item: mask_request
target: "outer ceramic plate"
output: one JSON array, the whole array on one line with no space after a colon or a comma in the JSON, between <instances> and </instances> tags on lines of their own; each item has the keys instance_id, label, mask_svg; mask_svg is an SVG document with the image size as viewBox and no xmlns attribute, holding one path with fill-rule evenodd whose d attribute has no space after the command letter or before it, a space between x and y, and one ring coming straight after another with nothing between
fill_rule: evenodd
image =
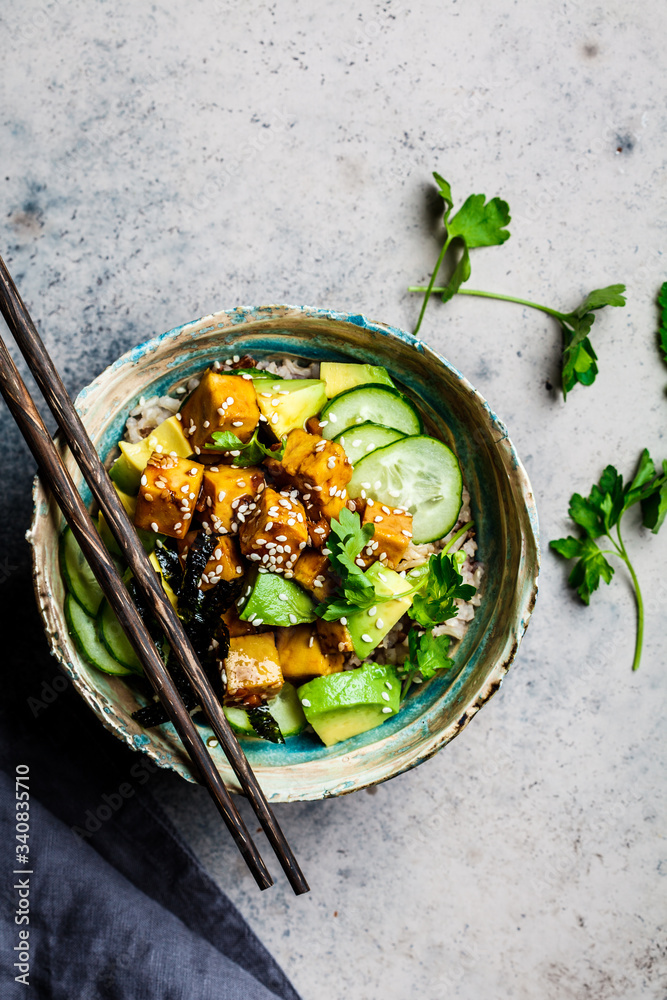
<instances>
[{"instance_id":1,"label":"outer ceramic plate","mask_svg":"<svg viewBox=\"0 0 667 1000\"><path fill-rule=\"evenodd\" d=\"M514 657L535 602L539 564L536 509L530 484L504 427L486 403L457 370L411 335L356 315L335 313L309 307L271 306L219 312L173 330L128 352L78 395L77 407L102 458L108 458L122 434L127 415L142 395L164 394L217 359L248 352L257 358L290 355L305 359L354 361L385 365L398 383L420 402L427 423L458 452L470 494L481 558L485 567L482 604L456 653L456 669L423 685L396 716L377 729L326 749L308 734L290 739L285 747L245 739L245 750L264 791L272 801L308 800L343 794L389 778L421 763L457 735L498 688ZM58 565L57 540L63 521L53 501L37 479L34 492L35 512L30 538L33 545L35 590L51 648L82 697L110 730L131 746L145 752L159 764L194 782L189 762L171 724L146 733L130 719L137 702L124 681L101 674L83 660L69 637L63 612L64 587ZM212 752L229 788L238 791L237 781L218 747ZM65 460L87 503L91 498L69 453ZM208 728L202 727L204 739L213 735Z\"/></svg>"}]
</instances>

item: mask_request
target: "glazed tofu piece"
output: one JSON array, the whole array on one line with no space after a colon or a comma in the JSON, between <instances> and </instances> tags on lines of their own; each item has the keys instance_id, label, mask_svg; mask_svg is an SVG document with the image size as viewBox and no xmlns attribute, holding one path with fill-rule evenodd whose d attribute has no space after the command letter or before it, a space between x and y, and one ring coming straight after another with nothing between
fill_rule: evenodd
<instances>
[{"instance_id":1,"label":"glazed tofu piece","mask_svg":"<svg viewBox=\"0 0 667 1000\"><path fill-rule=\"evenodd\" d=\"M257 634L259 630L252 623L241 620L238 616L238 609L235 603L221 615L221 620L226 626L229 632L230 638L235 638L246 635ZM270 630L267 626L266 631Z\"/></svg>"},{"instance_id":2,"label":"glazed tofu piece","mask_svg":"<svg viewBox=\"0 0 667 1000\"><path fill-rule=\"evenodd\" d=\"M246 707L257 706L278 694L283 684L283 674L273 632L230 638L229 652L224 663L225 703L242 705Z\"/></svg>"},{"instance_id":3,"label":"glazed tofu piece","mask_svg":"<svg viewBox=\"0 0 667 1000\"><path fill-rule=\"evenodd\" d=\"M195 454L212 453L205 445L213 443L211 435L219 431L230 431L244 443L251 438L259 421L259 412L253 380L208 369L202 378L199 385L186 401L180 413L183 432L188 439Z\"/></svg>"},{"instance_id":4,"label":"glazed tofu piece","mask_svg":"<svg viewBox=\"0 0 667 1000\"><path fill-rule=\"evenodd\" d=\"M321 646L328 653L340 653L353 652L354 648L352 638L346 624L341 621L327 621L318 618L315 623Z\"/></svg>"},{"instance_id":5,"label":"glazed tofu piece","mask_svg":"<svg viewBox=\"0 0 667 1000\"><path fill-rule=\"evenodd\" d=\"M208 590L221 580L229 581L238 579L243 575L244 567L237 540L232 536L227 535L216 537L214 551L202 574L200 586L202 590ZM199 532L190 531L180 543L178 547L179 558L184 568L189 548Z\"/></svg>"},{"instance_id":6,"label":"glazed tofu piece","mask_svg":"<svg viewBox=\"0 0 667 1000\"><path fill-rule=\"evenodd\" d=\"M228 466L213 466L205 469L203 476L202 489L197 508L204 528L218 534L223 534L238 530L239 512L244 516L254 500L265 487L264 471L257 467L235 468Z\"/></svg>"},{"instance_id":7,"label":"glazed tofu piece","mask_svg":"<svg viewBox=\"0 0 667 1000\"><path fill-rule=\"evenodd\" d=\"M305 512L302 504L292 498L286 493L279 493L271 487L266 487L257 498L254 509L239 526L239 538L242 553L249 559L260 564L260 568L273 573L292 572L294 564L308 540Z\"/></svg>"},{"instance_id":8,"label":"glazed tofu piece","mask_svg":"<svg viewBox=\"0 0 667 1000\"><path fill-rule=\"evenodd\" d=\"M361 522L362 526L369 523L373 524L375 529L373 537L362 551L359 557L366 567L376 560L391 569L396 569L402 558L412 537L412 514L403 508L392 508L369 499L366 503Z\"/></svg>"},{"instance_id":9,"label":"glazed tofu piece","mask_svg":"<svg viewBox=\"0 0 667 1000\"><path fill-rule=\"evenodd\" d=\"M297 488L306 502L310 503L316 514L311 520L323 516L329 519L338 516L347 498L346 486L354 471L341 445L298 428L288 434L282 459L268 459L266 463L271 472L281 480Z\"/></svg>"},{"instance_id":10,"label":"glazed tofu piece","mask_svg":"<svg viewBox=\"0 0 667 1000\"><path fill-rule=\"evenodd\" d=\"M306 548L299 557L294 566L294 580L319 601L323 600L332 595L337 587L329 566L329 559L318 550Z\"/></svg>"},{"instance_id":11,"label":"glazed tofu piece","mask_svg":"<svg viewBox=\"0 0 667 1000\"><path fill-rule=\"evenodd\" d=\"M343 654L338 652L328 653L323 650L317 632L312 625L304 624L276 629L276 643L285 680L298 682L342 671L344 658Z\"/></svg>"},{"instance_id":12,"label":"glazed tofu piece","mask_svg":"<svg viewBox=\"0 0 667 1000\"><path fill-rule=\"evenodd\" d=\"M141 477L134 520L136 527L161 533L180 539L184 538L192 526L191 521L201 486L204 467L195 461L168 454L153 452Z\"/></svg>"}]
</instances>

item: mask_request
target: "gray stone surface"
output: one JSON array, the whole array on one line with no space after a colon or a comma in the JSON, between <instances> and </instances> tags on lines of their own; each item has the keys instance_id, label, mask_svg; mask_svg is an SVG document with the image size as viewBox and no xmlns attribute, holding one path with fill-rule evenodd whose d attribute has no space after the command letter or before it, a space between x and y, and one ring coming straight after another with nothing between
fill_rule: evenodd
<instances>
[{"instance_id":1,"label":"gray stone surface","mask_svg":"<svg viewBox=\"0 0 667 1000\"><path fill-rule=\"evenodd\" d=\"M508 291L567 308L590 288L621 280L628 284L628 306L602 315L594 333L601 373L594 388L576 390L566 405L546 384L557 380L559 333L546 317L509 305L462 298L430 308L422 333L483 392L507 424L536 488L544 542L566 531L570 492L587 489L609 460L629 474L643 445L664 458L667 372L656 354L654 294L665 277L666 9L658 0L593 5L574 2L283 3L165 0L161 3L4 0L2 81L2 251L71 389L76 390L131 344L204 313L229 306L283 301L349 309L411 329L420 305L404 288L426 277L438 252L439 229L429 172L437 168L450 179L459 200L474 190L505 196L514 210L509 244L474 253L472 286ZM630 673L635 610L623 572L586 610L565 590L566 569L546 551L537 613L503 689L459 738L428 764L366 794L276 810L314 886L310 896L294 899L283 882L261 896L242 869L203 791L162 775L154 785L187 839L309 1000L422 1000L663 998L667 995L665 797L665 540L639 531L627 528L647 597L646 651L640 672ZM3 482L1 555L6 570L29 558L20 536L29 521L31 463L3 411L3 450L14 471Z\"/></svg>"}]
</instances>

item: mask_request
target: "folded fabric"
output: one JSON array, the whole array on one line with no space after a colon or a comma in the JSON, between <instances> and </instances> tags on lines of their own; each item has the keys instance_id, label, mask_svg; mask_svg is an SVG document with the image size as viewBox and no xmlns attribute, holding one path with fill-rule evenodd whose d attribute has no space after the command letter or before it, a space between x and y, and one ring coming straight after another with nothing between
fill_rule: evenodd
<instances>
[{"instance_id":1,"label":"folded fabric","mask_svg":"<svg viewBox=\"0 0 667 1000\"><path fill-rule=\"evenodd\" d=\"M254 1000L299 1000L297 993L228 898L217 887L182 840L145 785L148 760L128 750L107 733L61 676L48 656L33 608L23 603L20 616L31 619L29 627L12 630L17 642L3 666L0 717L0 827L6 862L4 900L0 957L0 995L4 998L35 996L58 1000ZM16 841L17 808L29 813L29 839ZM17 775L30 788L29 811L16 804ZM220 836L228 836L221 821Z\"/></svg>"}]
</instances>

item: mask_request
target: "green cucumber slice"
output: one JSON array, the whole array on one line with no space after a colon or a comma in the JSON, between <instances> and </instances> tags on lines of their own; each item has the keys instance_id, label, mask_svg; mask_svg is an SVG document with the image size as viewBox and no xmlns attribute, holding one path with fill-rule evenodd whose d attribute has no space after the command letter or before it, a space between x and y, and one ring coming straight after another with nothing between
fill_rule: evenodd
<instances>
[{"instance_id":1,"label":"green cucumber slice","mask_svg":"<svg viewBox=\"0 0 667 1000\"><path fill-rule=\"evenodd\" d=\"M104 646L112 657L129 670L135 673L143 674L143 669L134 649L126 635L108 601L104 599L100 607L97 618L97 624L98 636Z\"/></svg>"},{"instance_id":2,"label":"green cucumber slice","mask_svg":"<svg viewBox=\"0 0 667 1000\"><path fill-rule=\"evenodd\" d=\"M270 713L277 722L283 737L287 738L298 734L306 727L307 722L295 688L291 683L285 682L279 694L267 703ZM224 712L233 730L241 736L258 737L250 722L247 712L239 707L225 706Z\"/></svg>"},{"instance_id":3,"label":"green cucumber slice","mask_svg":"<svg viewBox=\"0 0 667 1000\"><path fill-rule=\"evenodd\" d=\"M324 426L322 432L324 437L330 439L352 426L370 422L395 429L407 435L420 435L423 429L420 415L410 400L398 390L386 385L371 384L347 390L335 397L322 409L319 419Z\"/></svg>"},{"instance_id":4,"label":"green cucumber slice","mask_svg":"<svg viewBox=\"0 0 667 1000\"><path fill-rule=\"evenodd\" d=\"M72 532L68 526L61 536L59 548L59 558L61 571L68 589L88 614L92 616L96 616L103 598L103 593L86 560Z\"/></svg>"},{"instance_id":5,"label":"green cucumber slice","mask_svg":"<svg viewBox=\"0 0 667 1000\"><path fill-rule=\"evenodd\" d=\"M437 540L447 534L456 523L462 502L462 475L457 457L443 442L429 436L413 436L404 438L370 454L355 466L352 478L347 488L351 497L359 497L364 490L366 496L383 503L404 506L413 514L413 543L420 544Z\"/></svg>"},{"instance_id":6,"label":"green cucumber slice","mask_svg":"<svg viewBox=\"0 0 667 1000\"><path fill-rule=\"evenodd\" d=\"M354 465L368 454L406 436L403 432L392 428L370 422L354 425L332 439L342 446L350 463Z\"/></svg>"},{"instance_id":7,"label":"green cucumber slice","mask_svg":"<svg viewBox=\"0 0 667 1000\"><path fill-rule=\"evenodd\" d=\"M66 595L64 606L65 615L69 633L73 638L79 651L90 663L103 672L111 675L124 676L134 672L115 659L99 639L95 618L88 614L77 600L73 592Z\"/></svg>"}]
</instances>

